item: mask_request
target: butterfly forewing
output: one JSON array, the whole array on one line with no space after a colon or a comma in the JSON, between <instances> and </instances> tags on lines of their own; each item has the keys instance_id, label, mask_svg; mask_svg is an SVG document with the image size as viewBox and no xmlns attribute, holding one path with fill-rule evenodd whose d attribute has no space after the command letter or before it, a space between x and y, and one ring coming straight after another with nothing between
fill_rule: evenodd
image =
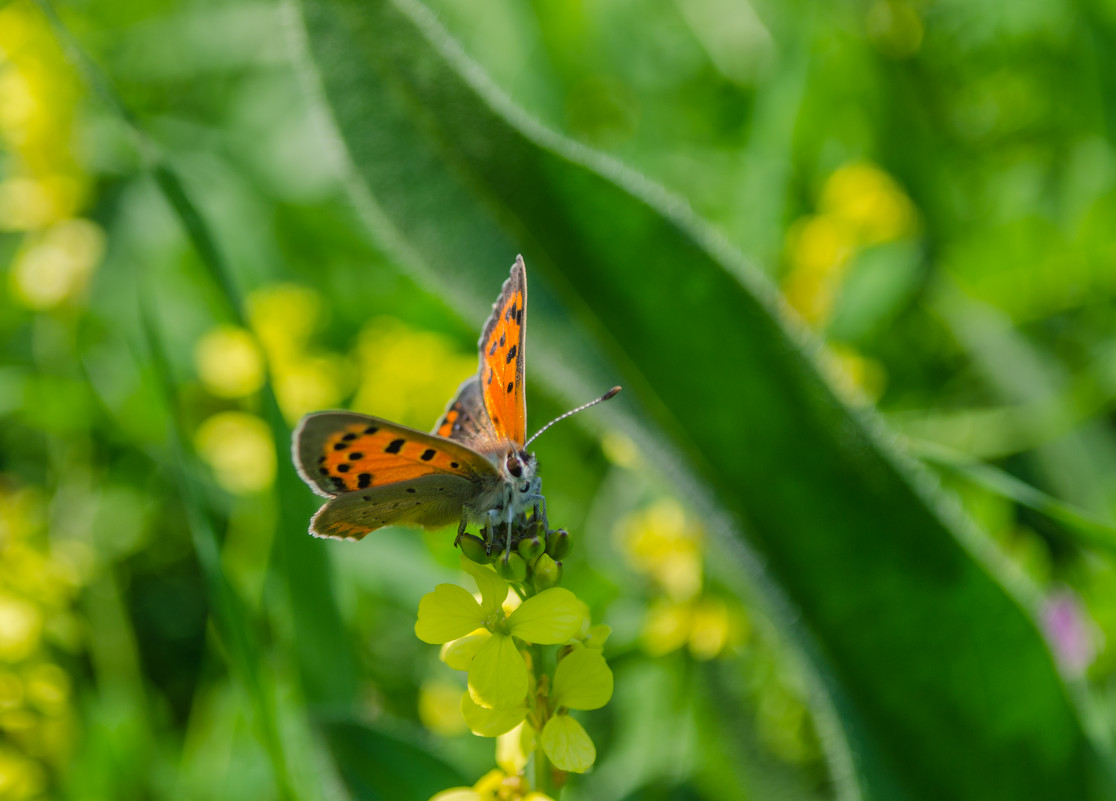
<instances>
[{"instance_id":1,"label":"butterfly forewing","mask_svg":"<svg viewBox=\"0 0 1116 801\"><path fill-rule=\"evenodd\" d=\"M518 257L495 305L478 343L480 362L478 375L485 407L496 435L512 442L517 448L522 447L525 441L524 344L525 340L525 306L527 298L525 268L522 258Z\"/></svg>"},{"instance_id":2,"label":"butterfly forewing","mask_svg":"<svg viewBox=\"0 0 1116 801\"><path fill-rule=\"evenodd\" d=\"M455 476L465 480L482 481L498 475L491 462L479 454L457 443L377 418L348 412L322 412L305 417L295 434L295 455L302 477L322 495L331 496L403 483L429 475Z\"/></svg>"}]
</instances>

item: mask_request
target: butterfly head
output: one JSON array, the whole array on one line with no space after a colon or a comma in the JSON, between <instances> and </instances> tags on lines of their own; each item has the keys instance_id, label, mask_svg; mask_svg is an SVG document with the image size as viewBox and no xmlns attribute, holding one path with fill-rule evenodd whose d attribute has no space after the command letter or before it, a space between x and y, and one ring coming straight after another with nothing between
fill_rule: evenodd
<instances>
[{"instance_id":1,"label":"butterfly head","mask_svg":"<svg viewBox=\"0 0 1116 801\"><path fill-rule=\"evenodd\" d=\"M522 492L528 492L537 470L537 461L534 455L523 449L510 449L506 455L503 469L509 482L514 484Z\"/></svg>"}]
</instances>

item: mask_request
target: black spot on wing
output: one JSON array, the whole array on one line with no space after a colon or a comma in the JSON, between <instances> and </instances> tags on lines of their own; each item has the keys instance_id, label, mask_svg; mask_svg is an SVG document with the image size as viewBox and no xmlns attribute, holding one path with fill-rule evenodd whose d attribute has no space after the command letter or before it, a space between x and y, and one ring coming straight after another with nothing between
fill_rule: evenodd
<instances>
[{"instance_id":1,"label":"black spot on wing","mask_svg":"<svg viewBox=\"0 0 1116 801\"><path fill-rule=\"evenodd\" d=\"M369 473L361 473L358 477L358 488L362 489L367 488L371 485L373 476ZM365 497L365 501L369 498Z\"/></svg>"},{"instance_id":2,"label":"black spot on wing","mask_svg":"<svg viewBox=\"0 0 1116 801\"><path fill-rule=\"evenodd\" d=\"M404 439L400 438L394 440L387 445L384 450L385 453L395 454L399 453L405 443Z\"/></svg>"},{"instance_id":3,"label":"black spot on wing","mask_svg":"<svg viewBox=\"0 0 1116 801\"><path fill-rule=\"evenodd\" d=\"M351 467L348 463L344 463L337 465L337 471L343 473L348 472Z\"/></svg>"},{"instance_id":4,"label":"black spot on wing","mask_svg":"<svg viewBox=\"0 0 1116 801\"><path fill-rule=\"evenodd\" d=\"M421 460L426 461L430 461L436 455L436 451L433 449L426 449L420 457Z\"/></svg>"},{"instance_id":5,"label":"black spot on wing","mask_svg":"<svg viewBox=\"0 0 1116 801\"><path fill-rule=\"evenodd\" d=\"M366 428L364 432L367 435L372 435L378 432L378 427L373 425Z\"/></svg>"},{"instance_id":6,"label":"black spot on wing","mask_svg":"<svg viewBox=\"0 0 1116 801\"><path fill-rule=\"evenodd\" d=\"M342 441L351 441L357 438L357 434L349 432L342 436Z\"/></svg>"},{"instance_id":7,"label":"black spot on wing","mask_svg":"<svg viewBox=\"0 0 1116 801\"><path fill-rule=\"evenodd\" d=\"M411 493L416 493L416 489L414 488L408 488L407 487L406 492Z\"/></svg>"},{"instance_id":8,"label":"black spot on wing","mask_svg":"<svg viewBox=\"0 0 1116 801\"><path fill-rule=\"evenodd\" d=\"M506 387L506 391L507 393L511 393L513 391L514 387L514 382L509 382Z\"/></svg>"},{"instance_id":9,"label":"black spot on wing","mask_svg":"<svg viewBox=\"0 0 1116 801\"><path fill-rule=\"evenodd\" d=\"M338 442L334 444L333 449L338 451L346 449L347 445L343 442Z\"/></svg>"},{"instance_id":10,"label":"black spot on wing","mask_svg":"<svg viewBox=\"0 0 1116 801\"><path fill-rule=\"evenodd\" d=\"M332 476L331 479L333 485L336 490L341 491L345 490L346 486L344 481L341 477L337 476Z\"/></svg>"},{"instance_id":11,"label":"black spot on wing","mask_svg":"<svg viewBox=\"0 0 1116 801\"><path fill-rule=\"evenodd\" d=\"M515 359L517 352L517 345L513 345L509 350L506 359L506 363L509 364Z\"/></svg>"},{"instance_id":12,"label":"black spot on wing","mask_svg":"<svg viewBox=\"0 0 1116 801\"><path fill-rule=\"evenodd\" d=\"M347 456L350 460L354 461L362 459L364 455L360 452L352 452Z\"/></svg>"},{"instance_id":13,"label":"black spot on wing","mask_svg":"<svg viewBox=\"0 0 1116 801\"><path fill-rule=\"evenodd\" d=\"M455 469L459 468L459 463L454 461L450 463L450 468Z\"/></svg>"}]
</instances>

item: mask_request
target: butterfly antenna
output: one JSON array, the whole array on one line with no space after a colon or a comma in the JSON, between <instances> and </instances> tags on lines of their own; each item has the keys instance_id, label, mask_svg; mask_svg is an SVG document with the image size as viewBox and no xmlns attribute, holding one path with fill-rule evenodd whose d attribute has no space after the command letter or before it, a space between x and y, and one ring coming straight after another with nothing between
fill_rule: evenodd
<instances>
[{"instance_id":1,"label":"butterfly antenna","mask_svg":"<svg viewBox=\"0 0 1116 801\"><path fill-rule=\"evenodd\" d=\"M620 392L622 388L619 386L615 386L599 398L583 405L568 411L547 423L531 437L523 447L526 448L543 433L558 422L598 404L610 399Z\"/></svg>"}]
</instances>

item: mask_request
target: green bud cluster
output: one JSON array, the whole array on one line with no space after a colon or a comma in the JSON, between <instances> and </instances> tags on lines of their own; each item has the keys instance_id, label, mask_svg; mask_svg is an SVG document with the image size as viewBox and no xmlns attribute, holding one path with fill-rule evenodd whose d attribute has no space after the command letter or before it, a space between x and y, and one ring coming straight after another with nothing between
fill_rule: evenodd
<instances>
[{"instance_id":1,"label":"green bud cluster","mask_svg":"<svg viewBox=\"0 0 1116 801\"><path fill-rule=\"evenodd\" d=\"M569 533L565 529L550 530L543 521L534 517L528 520L525 516L513 524L510 551L506 549L506 530L484 526L477 535L461 532L455 543L467 559L479 565L492 565L503 579L518 584L529 583L536 592L558 586L561 582L563 574L562 559L570 552L571 542Z\"/></svg>"}]
</instances>

